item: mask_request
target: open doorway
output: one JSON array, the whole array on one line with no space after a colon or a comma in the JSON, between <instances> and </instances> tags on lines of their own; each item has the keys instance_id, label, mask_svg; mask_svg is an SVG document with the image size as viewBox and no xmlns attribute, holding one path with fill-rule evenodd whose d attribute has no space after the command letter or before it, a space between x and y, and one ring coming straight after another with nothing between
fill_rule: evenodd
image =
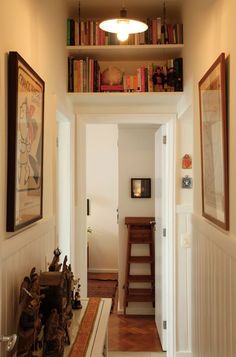
<instances>
[{"instance_id":1,"label":"open doorway","mask_svg":"<svg viewBox=\"0 0 236 357\"><path fill-rule=\"evenodd\" d=\"M167 135L169 138L169 147L167 159L171 168L170 174L167 178L167 182L170 192L167 204L169 207L169 215L170 217L167 223L168 239L167 259L169 266L167 274L168 287L167 288L170 297L167 301L167 318L166 322L168 326L167 348L169 357L173 355L175 333L174 324L175 307L174 304L174 279L175 279L173 271L173 253L174 245L173 241L174 233L174 184L175 180L174 161L174 144L175 122L175 115L135 115L127 115L125 120L117 115L114 116L110 115L84 115L78 117L78 135L80 138L81 143L84 143L84 139L86 131L86 127L92 123L100 123L104 124L108 123L125 124L143 124L141 123L160 125L164 124L166 127ZM83 210L81 210L80 221L80 225L81 233L84 235L85 230L87 230L86 209L86 196L84 192L80 192L79 197L84 203ZM82 183L80 181L80 187L86 188L86 178L83 173L83 170L80 165L84 168L84 162L86 155L85 148L81 146L81 154L78 167L79 179ZM83 246L83 252L87 251L87 243L80 241L81 247ZM119 264L123 264L122 263L119 258ZM119 289L123 289L121 285Z\"/></svg>"}]
</instances>

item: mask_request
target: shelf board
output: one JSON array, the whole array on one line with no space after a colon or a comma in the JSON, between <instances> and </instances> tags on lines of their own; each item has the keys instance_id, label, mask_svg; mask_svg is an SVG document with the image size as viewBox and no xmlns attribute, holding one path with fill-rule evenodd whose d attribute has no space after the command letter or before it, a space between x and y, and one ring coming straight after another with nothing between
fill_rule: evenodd
<instances>
[{"instance_id":1,"label":"shelf board","mask_svg":"<svg viewBox=\"0 0 236 357\"><path fill-rule=\"evenodd\" d=\"M95 59L100 60L106 61L110 60L115 61L125 61L148 60L153 61L157 60L170 59L176 57L181 56L181 51L185 45L182 44L166 44L162 45L115 45L93 46L67 46L67 51L70 56L77 56L84 57L88 56Z\"/></svg>"},{"instance_id":2,"label":"shelf board","mask_svg":"<svg viewBox=\"0 0 236 357\"><path fill-rule=\"evenodd\" d=\"M67 93L68 98L73 105L86 106L92 107L97 106L109 106L113 105L126 106L151 106L155 105L166 106L170 107L176 106L182 97L184 92L158 92L124 93L119 92L117 93L105 93Z\"/></svg>"}]
</instances>

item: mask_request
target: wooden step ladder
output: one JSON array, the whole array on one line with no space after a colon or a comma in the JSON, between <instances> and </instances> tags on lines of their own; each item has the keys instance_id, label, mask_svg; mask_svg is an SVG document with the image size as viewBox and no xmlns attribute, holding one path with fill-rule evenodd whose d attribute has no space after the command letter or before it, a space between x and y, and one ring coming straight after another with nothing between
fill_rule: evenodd
<instances>
[{"instance_id":1,"label":"wooden step ladder","mask_svg":"<svg viewBox=\"0 0 236 357\"><path fill-rule=\"evenodd\" d=\"M124 304L124 314L126 314L126 309L129 302L151 302L154 308L155 300L155 279L154 256L154 235L155 217L125 217L125 223L128 229L127 252L126 275L125 283ZM131 265L134 264L148 264L150 267L150 271L149 275L136 275L131 272ZM138 244L143 244L148 245L148 249L149 255L145 255L139 256L132 255L132 246ZM147 288L142 288L143 283L150 286ZM131 286L135 284L135 287Z\"/></svg>"}]
</instances>

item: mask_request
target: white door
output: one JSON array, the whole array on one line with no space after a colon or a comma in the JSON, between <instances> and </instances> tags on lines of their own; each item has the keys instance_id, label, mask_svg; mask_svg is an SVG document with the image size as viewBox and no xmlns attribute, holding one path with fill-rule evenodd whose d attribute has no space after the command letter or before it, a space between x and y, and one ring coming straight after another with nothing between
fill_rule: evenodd
<instances>
[{"instance_id":1,"label":"white door","mask_svg":"<svg viewBox=\"0 0 236 357\"><path fill-rule=\"evenodd\" d=\"M166 193L167 187L166 181L167 183L166 146L165 142L166 134L166 129L165 125L162 125L155 134L155 217L156 221L155 240L155 319L161 343L163 351L166 351L167 347L167 271L166 267L167 255L166 249L167 247L166 226L165 228L166 220L166 203L167 197Z\"/></svg>"}]
</instances>

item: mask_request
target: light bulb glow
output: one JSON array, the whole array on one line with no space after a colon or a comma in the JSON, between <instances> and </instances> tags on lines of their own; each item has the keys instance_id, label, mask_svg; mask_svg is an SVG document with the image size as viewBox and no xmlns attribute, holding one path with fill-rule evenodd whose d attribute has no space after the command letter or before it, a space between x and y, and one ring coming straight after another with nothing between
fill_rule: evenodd
<instances>
[{"instance_id":1,"label":"light bulb glow","mask_svg":"<svg viewBox=\"0 0 236 357\"><path fill-rule=\"evenodd\" d=\"M129 29L128 31L129 21L127 20L119 20L117 21L118 25L118 29L117 36L118 40L120 40L122 42L127 40L129 35Z\"/></svg>"},{"instance_id":2,"label":"light bulb glow","mask_svg":"<svg viewBox=\"0 0 236 357\"><path fill-rule=\"evenodd\" d=\"M127 28L128 35L129 34L140 33L146 31L148 27L147 24L143 23L143 22L130 19L126 18L127 19L121 18L117 18L119 19L112 19L106 20L100 23L99 26L103 31L111 32L112 33L116 33L120 32L120 23L123 22Z\"/></svg>"}]
</instances>

